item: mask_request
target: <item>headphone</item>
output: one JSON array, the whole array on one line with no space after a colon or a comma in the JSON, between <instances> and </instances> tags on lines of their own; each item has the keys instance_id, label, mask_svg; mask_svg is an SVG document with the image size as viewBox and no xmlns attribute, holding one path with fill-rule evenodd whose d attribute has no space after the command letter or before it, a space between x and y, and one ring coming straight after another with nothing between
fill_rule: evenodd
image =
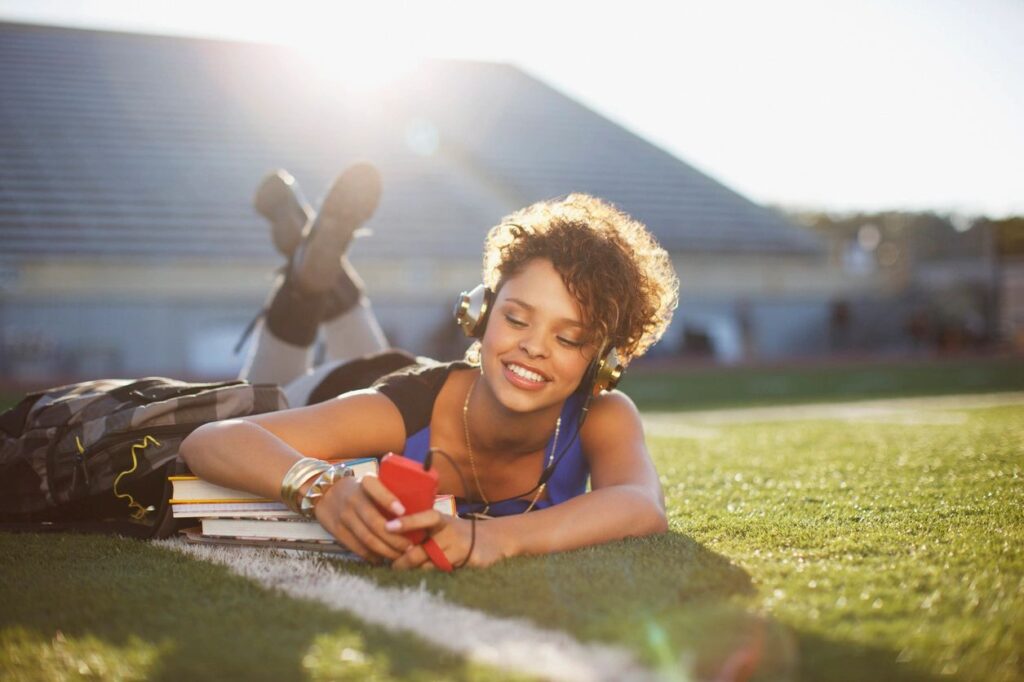
<instances>
[{"instance_id":1,"label":"headphone","mask_svg":"<svg viewBox=\"0 0 1024 682\"><path fill-rule=\"evenodd\" d=\"M470 291L461 293L454 310L455 321L460 326L467 337L482 339L496 297L496 293L482 283ZM599 353L589 365L578 390L587 394L587 403L602 392L614 390L621 379L624 369L618 361L617 351L613 346Z\"/></svg>"}]
</instances>

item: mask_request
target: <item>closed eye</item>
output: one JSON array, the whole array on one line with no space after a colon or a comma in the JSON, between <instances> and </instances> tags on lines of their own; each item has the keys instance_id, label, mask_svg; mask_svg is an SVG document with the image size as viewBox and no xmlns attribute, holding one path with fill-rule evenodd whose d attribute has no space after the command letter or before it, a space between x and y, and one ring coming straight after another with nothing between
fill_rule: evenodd
<instances>
[{"instance_id":1,"label":"closed eye","mask_svg":"<svg viewBox=\"0 0 1024 682\"><path fill-rule=\"evenodd\" d=\"M557 339L562 345L572 348L581 348L584 344L583 342L574 340L564 337L558 336ZM506 313L504 316L507 322L512 326L518 328L524 328L529 325L525 322L520 320Z\"/></svg>"}]
</instances>

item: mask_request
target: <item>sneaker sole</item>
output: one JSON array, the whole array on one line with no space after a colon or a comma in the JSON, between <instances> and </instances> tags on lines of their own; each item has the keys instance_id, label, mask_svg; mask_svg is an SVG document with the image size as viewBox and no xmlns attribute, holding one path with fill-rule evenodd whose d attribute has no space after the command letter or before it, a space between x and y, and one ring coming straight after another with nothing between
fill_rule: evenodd
<instances>
[{"instance_id":1,"label":"sneaker sole","mask_svg":"<svg viewBox=\"0 0 1024 682\"><path fill-rule=\"evenodd\" d=\"M379 203L381 192L381 177L375 167L367 163L358 163L343 171L334 182L315 219L304 228L301 240L295 252L294 265L294 275L302 288L312 293L325 292L332 288L341 266L340 259L347 249L356 230L372 216Z\"/></svg>"}]
</instances>

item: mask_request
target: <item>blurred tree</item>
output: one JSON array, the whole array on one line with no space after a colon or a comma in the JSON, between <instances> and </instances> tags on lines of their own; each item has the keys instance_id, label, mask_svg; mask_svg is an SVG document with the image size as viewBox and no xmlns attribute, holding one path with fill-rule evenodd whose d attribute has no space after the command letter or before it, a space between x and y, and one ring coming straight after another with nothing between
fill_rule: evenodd
<instances>
[{"instance_id":1,"label":"blurred tree","mask_svg":"<svg viewBox=\"0 0 1024 682\"><path fill-rule=\"evenodd\" d=\"M815 211L789 211L788 216L824 236L831 245L833 263L849 269L850 264L868 259L892 285L893 306L904 318L904 332L909 346L914 349L930 348L948 351L982 348L998 341L1000 334L1001 299L1006 297L1007 285L1001 272L1011 258L1017 261L1024 255L1024 217L1018 216L1000 219L931 212L903 212L897 211L842 213ZM1003 337L1014 334L1015 324L1003 324L1012 331L1002 333Z\"/></svg>"},{"instance_id":2,"label":"blurred tree","mask_svg":"<svg viewBox=\"0 0 1024 682\"><path fill-rule=\"evenodd\" d=\"M897 260L912 256L914 261L923 262L986 256L987 232L996 224L1024 224L1024 218L1013 218L1000 221L931 212L911 212L889 211L870 213L832 213L816 211L787 212L790 217L830 239L851 243L863 243L863 229L867 226L877 230L878 239L871 246L870 250L877 254L882 266L895 266ZM1024 228L1011 226L1004 229L1018 236L1017 240L1024 240ZM893 250L885 248L887 244L896 246L896 259L883 259L885 253L893 254Z\"/></svg>"},{"instance_id":3,"label":"blurred tree","mask_svg":"<svg viewBox=\"0 0 1024 682\"><path fill-rule=\"evenodd\" d=\"M1024 217L1016 216L997 220L982 219L986 224L990 225L996 235L996 249L1000 257L1019 256L1024 256Z\"/></svg>"}]
</instances>

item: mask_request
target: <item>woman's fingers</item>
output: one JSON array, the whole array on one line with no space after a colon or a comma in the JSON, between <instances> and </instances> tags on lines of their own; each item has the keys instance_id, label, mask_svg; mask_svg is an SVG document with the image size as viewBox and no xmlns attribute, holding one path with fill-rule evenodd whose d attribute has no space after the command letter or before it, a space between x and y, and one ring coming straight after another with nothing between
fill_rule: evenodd
<instances>
[{"instance_id":1,"label":"woman's fingers","mask_svg":"<svg viewBox=\"0 0 1024 682\"><path fill-rule=\"evenodd\" d=\"M418 530L427 530L436 540L445 534L440 532L447 527L448 519L435 510L427 510L389 521L387 525L388 529L397 532L406 532ZM435 566L423 546L415 545L406 550L392 565L396 570L411 569L433 570Z\"/></svg>"},{"instance_id":2,"label":"woman's fingers","mask_svg":"<svg viewBox=\"0 0 1024 682\"><path fill-rule=\"evenodd\" d=\"M411 543L404 536L389 532L385 527L386 520L377 507L380 500L386 501L394 496L375 479L364 485L349 478L330 488L324 498L317 506L317 515L340 541L361 557L377 564L383 559L391 561L397 559Z\"/></svg>"},{"instance_id":3,"label":"woman's fingers","mask_svg":"<svg viewBox=\"0 0 1024 682\"><path fill-rule=\"evenodd\" d=\"M429 566L432 565L424 549L419 545L410 545L410 547L397 559L392 563L392 567L397 570L406 570L418 568L422 568L425 564Z\"/></svg>"},{"instance_id":4,"label":"woman's fingers","mask_svg":"<svg viewBox=\"0 0 1024 682\"><path fill-rule=\"evenodd\" d=\"M405 516L398 519L394 519L386 524L386 529L392 532L407 532L415 530L438 530L446 524L443 516L435 510L431 509Z\"/></svg>"},{"instance_id":5,"label":"woman's fingers","mask_svg":"<svg viewBox=\"0 0 1024 682\"><path fill-rule=\"evenodd\" d=\"M346 547L362 558L372 563L379 563L381 559L379 555L371 551L364 543L360 541L356 535L343 525L338 525L331 533Z\"/></svg>"},{"instance_id":6,"label":"woman's fingers","mask_svg":"<svg viewBox=\"0 0 1024 682\"><path fill-rule=\"evenodd\" d=\"M403 516L406 512L405 508L395 495L383 485L376 476L369 475L362 478L361 484L368 497L372 500L382 509L386 509L396 516Z\"/></svg>"},{"instance_id":7,"label":"woman's fingers","mask_svg":"<svg viewBox=\"0 0 1024 682\"><path fill-rule=\"evenodd\" d=\"M373 505L366 501L357 503L343 511L340 520L342 524L366 546L373 552L390 560L397 558L408 544L407 540L400 536L396 536L395 543L405 543L398 548L393 547L382 539L381 533L388 536L393 535L383 530L385 521ZM381 529L380 533L375 531L374 524Z\"/></svg>"},{"instance_id":8,"label":"woman's fingers","mask_svg":"<svg viewBox=\"0 0 1024 682\"><path fill-rule=\"evenodd\" d=\"M369 537L360 536L363 541L376 551L389 558L395 559L411 544L409 540L403 536L389 531L386 527L387 521L372 504L356 506L355 513Z\"/></svg>"}]
</instances>

